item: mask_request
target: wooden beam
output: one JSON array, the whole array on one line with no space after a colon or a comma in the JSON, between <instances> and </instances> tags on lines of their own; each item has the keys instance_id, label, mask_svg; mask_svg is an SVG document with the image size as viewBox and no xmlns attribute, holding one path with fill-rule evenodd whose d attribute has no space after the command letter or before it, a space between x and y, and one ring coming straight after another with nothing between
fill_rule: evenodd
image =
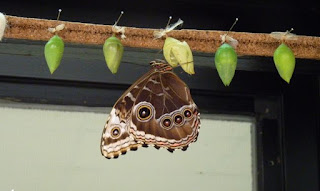
<instances>
[{"instance_id":1,"label":"wooden beam","mask_svg":"<svg viewBox=\"0 0 320 191\"><path fill-rule=\"evenodd\" d=\"M106 39L112 35L112 25L103 25L74 22L70 22L31 18L27 18L12 16L6 16L9 26L6 30L4 38L21 39L46 41L52 37L52 35L48 30L49 27L54 27L61 23L65 23L65 29L59 32L59 36L61 36L65 42L69 43L102 45ZM230 32L229 35L238 40L239 44L236 50L239 55L252 56L273 56L274 51L280 43L280 41L271 37L269 34L262 33ZM225 34L225 31L205 30L174 30L167 34L169 36L188 43L193 51L209 53L214 53L221 44L220 34ZM159 29L147 29L130 27L126 27L126 39L122 41L123 45L129 47L156 49L161 49L165 39L154 39L153 32ZM286 40L285 42L293 51L297 58L311 59L320 60L320 37L304 36L298 36L298 40Z\"/></svg>"}]
</instances>

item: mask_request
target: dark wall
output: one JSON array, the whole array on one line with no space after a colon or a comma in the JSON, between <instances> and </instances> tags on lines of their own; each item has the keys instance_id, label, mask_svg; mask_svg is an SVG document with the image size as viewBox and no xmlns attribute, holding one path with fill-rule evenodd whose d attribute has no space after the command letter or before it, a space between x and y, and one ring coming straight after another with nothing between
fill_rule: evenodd
<instances>
[{"instance_id":1,"label":"dark wall","mask_svg":"<svg viewBox=\"0 0 320 191\"><path fill-rule=\"evenodd\" d=\"M258 32L269 33L275 31L285 31L291 28L295 28L295 34L319 36L320 32L318 23L320 16L320 1L316 0L293 1L285 0L266 0L260 1L248 0L244 1L230 0L217 0L213 1L207 0L177 0L173 1L167 0L147 1L149 0L133 1L125 1L121 0L115 1L100 1L96 0L84 1L78 1L74 0L64 1L59 0L51 1L35 1L11 0L2 2L0 11L10 15L14 15L28 17L55 19L59 8L63 9L61 20L106 24L113 24L122 9L126 12L119 25L142 27L157 28L164 27L169 16L173 16L175 22L179 17L185 21L183 28L189 28L219 30L228 30L236 17L240 18L238 24L235 26L234 31L248 32Z\"/></svg>"}]
</instances>

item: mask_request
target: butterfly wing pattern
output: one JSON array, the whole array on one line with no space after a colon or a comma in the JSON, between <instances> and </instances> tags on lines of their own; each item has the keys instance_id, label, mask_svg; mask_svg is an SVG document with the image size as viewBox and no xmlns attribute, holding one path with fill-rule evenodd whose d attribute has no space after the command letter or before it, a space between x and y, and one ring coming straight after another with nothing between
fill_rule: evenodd
<instances>
[{"instance_id":1,"label":"butterfly wing pattern","mask_svg":"<svg viewBox=\"0 0 320 191\"><path fill-rule=\"evenodd\" d=\"M124 154L129 150L136 150L141 146L153 145L157 148L165 148L172 152L175 149L179 149L186 150L189 144L196 141L199 133L200 123L200 114L196 105L192 99L189 88L177 75L172 72L172 68L163 61L151 61L152 69L133 84L118 100L112 109L102 134L101 143L101 154L107 158L117 158L120 154Z\"/></svg>"}]
</instances>

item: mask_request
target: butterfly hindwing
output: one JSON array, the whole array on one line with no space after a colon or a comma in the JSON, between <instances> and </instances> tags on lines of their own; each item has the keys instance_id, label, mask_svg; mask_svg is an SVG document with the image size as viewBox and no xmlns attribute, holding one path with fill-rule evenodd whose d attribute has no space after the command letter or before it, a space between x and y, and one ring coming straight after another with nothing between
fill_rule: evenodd
<instances>
[{"instance_id":1,"label":"butterfly hindwing","mask_svg":"<svg viewBox=\"0 0 320 191\"><path fill-rule=\"evenodd\" d=\"M140 91L136 98L135 104L133 106L131 123L129 131L134 135L136 141L140 143L149 144L170 149L181 149L197 139L200 124L199 115L197 108L191 97L189 89L185 83L176 75L171 71L157 71L141 84ZM143 116L143 113L146 113L150 115Z\"/></svg>"},{"instance_id":2,"label":"butterfly hindwing","mask_svg":"<svg viewBox=\"0 0 320 191\"><path fill-rule=\"evenodd\" d=\"M117 110L113 108L109 116L106 124L103 130L101 141L101 151L102 155L109 159L112 158L118 158L119 155L124 154L128 151L131 150L137 150L137 148L141 145L136 142L131 134L129 133L128 128L128 121L122 121L118 112L117 114Z\"/></svg>"}]
</instances>

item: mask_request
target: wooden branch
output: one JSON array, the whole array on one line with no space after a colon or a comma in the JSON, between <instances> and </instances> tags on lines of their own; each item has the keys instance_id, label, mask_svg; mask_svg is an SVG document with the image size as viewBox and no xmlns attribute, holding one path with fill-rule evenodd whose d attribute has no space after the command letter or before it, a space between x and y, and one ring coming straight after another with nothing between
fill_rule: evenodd
<instances>
[{"instance_id":1,"label":"wooden branch","mask_svg":"<svg viewBox=\"0 0 320 191\"><path fill-rule=\"evenodd\" d=\"M6 16L9 26L6 30L4 38L35 40L46 41L52 37L52 35L48 30L49 27L54 27L61 23L65 23L65 29L59 32L59 36L62 37L65 42L83 44L97 44L102 45L108 37L112 35L112 25L103 25L60 21L19 17L13 16ZM230 32L229 35L238 40L239 44L236 50L239 55L258 56L273 56L274 51L280 43L280 41L269 36L269 34L261 33ZM169 36L188 43L193 51L210 53L214 53L221 44L220 34L225 34L225 31L205 30L191 30L174 30L167 34ZM159 29L149 29L126 27L126 39L122 40L123 46L142 48L161 49L165 39L154 39L153 32ZM320 37L302 36L298 36L298 40L287 40L285 42L293 51L297 58L313 59L320 60Z\"/></svg>"}]
</instances>

